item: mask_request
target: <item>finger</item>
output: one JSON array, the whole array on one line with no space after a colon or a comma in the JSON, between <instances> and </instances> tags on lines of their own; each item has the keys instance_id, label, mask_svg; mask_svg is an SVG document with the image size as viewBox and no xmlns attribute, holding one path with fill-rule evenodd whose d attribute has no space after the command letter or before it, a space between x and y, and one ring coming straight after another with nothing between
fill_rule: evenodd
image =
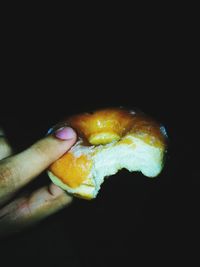
<instances>
[{"instance_id":1,"label":"finger","mask_svg":"<svg viewBox=\"0 0 200 267\"><path fill-rule=\"evenodd\" d=\"M2 202L8 199L15 192L22 187L29 183L32 179L38 175L44 170L53 162L64 154L75 143L76 139L76 134L71 128L67 127L59 130L53 136L49 136L39 141L29 148L23 152L19 154L3 160L0 163L0 201Z\"/></svg>"},{"instance_id":2,"label":"finger","mask_svg":"<svg viewBox=\"0 0 200 267\"><path fill-rule=\"evenodd\" d=\"M12 149L6 138L4 131L0 128L0 160L9 156L12 154Z\"/></svg>"},{"instance_id":3,"label":"finger","mask_svg":"<svg viewBox=\"0 0 200 267\"><path fill-rule=\"evenodd\" d=\"M64 192L64 191L53 184L48 187L44 187L36 191L29 196L20 198L14 201L8 205L3 208L0 212L0 235L7 235L14 232L17 232L40 221L46 217L58 211L64 207L70 204L73 198Z\"/></svg>"}]
</instances>

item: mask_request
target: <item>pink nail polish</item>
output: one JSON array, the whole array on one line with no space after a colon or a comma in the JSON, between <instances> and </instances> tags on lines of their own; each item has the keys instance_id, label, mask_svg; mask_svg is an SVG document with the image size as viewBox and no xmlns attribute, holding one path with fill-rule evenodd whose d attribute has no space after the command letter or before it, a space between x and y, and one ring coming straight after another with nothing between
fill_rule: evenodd
<instances>
[{"instance_id":1,"label":"pink nail polish","mask_svg":"<svg viewBox=\"0 0 200 267\"><path fill-rule=\"evenodd\" d=\"M75 131L71 128L69 127L63 127L59 129L55 132L55 136L59 139L64 140L68 140L73 139L76 135Z\"/></svg>"}]
</instances>

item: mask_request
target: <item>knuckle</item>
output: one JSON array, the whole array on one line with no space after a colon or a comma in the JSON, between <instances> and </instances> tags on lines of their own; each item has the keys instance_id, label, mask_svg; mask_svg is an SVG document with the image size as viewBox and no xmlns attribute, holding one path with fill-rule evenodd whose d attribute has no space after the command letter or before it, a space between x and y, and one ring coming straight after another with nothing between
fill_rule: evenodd
<instances>
[{"instance_id":1,"label":"knuckle","mask_svg":"<svg viewBox=\"0 0 200 267\"><path fill-rule=\"evenodd\" d=\"M32 216L31 208L30 207L29 200L25 198L26 199L22 199L22 200L17 206L16 213L18 216L18 218L28 218Z\"/></svg>"},{"instance_id":2,"label":"knuckle","mask_svg":"<svg viewBox=\"0 0 200 267\"><path fill-rule=\"evenodd\" d=\"M16 167L15 166L11 166L11 164L7 164L9 163L5 164L2 164L2 167L0 164L0 186L2 190L4 188L10 186L14 184L16 179L18 176L18 171Z\"/></svg>"}]
</instances>

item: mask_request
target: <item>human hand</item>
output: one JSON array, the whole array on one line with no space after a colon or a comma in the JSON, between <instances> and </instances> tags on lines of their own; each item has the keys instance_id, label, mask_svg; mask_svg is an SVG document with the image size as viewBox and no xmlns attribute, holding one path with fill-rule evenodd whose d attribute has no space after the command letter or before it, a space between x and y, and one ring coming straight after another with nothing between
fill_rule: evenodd
<instances>
[{"instance_id":1,"label":"human hand","mask_svg":"<svg viewBox=\"0 0 200 267\"><path fill-rule=\"evenodd\" d=\"M65 152L69 150L76 140L76 134L70 127L63 127L56 131L54 135L50 135L40 140L24 151L16 155L12 155L12 150L2 130L0 130L0 204L2 207L0 210L0 235L6 235L13 232L17 232L24 228L33 224L48 216L66 206L72 201L72 197L55 185L53 184L48 185L28 194L19 197L15 197L18 191L29 183L51 164L53 162L63 155Z\"/></svg>"}]
</instances>

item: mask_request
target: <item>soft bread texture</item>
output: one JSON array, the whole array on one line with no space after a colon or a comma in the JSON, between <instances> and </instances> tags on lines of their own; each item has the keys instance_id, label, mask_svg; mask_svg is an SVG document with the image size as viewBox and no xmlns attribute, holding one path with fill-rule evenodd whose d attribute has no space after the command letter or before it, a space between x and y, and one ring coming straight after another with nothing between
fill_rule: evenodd
<instances>
[{"instance_id":1,"label":"soft bread texture","mask_svg":"<svg viewBox=\"0 0 200 267\"><path fill-rule=\"evenodd\" d=\"M92 199L96 197L105 178L116 173L121 169L124 168L131 172L135 171L139 171L148 177L155 177L160 173L163 167L164 156L166 151L166 133L165 128L143 114L121 108L112 108L99 110L93 113L88 113L72 116L63 123L72 127L78 132L79 139L75 145L64 155L50 166L48 173L49 176L54 183L65 190L69 193L81 198Z\"/></svg>"}]
</instances>

